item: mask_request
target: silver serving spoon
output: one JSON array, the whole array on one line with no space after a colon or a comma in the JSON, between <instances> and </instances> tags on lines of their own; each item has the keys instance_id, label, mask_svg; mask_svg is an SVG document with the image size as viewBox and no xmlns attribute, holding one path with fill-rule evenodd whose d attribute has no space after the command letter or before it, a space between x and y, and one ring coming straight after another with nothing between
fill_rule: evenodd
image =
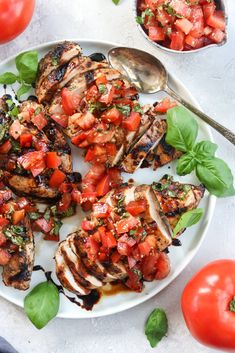
<instances>
[{"instance_id":1,"label":"silver serving spoon","mask_svg":"<svg viewBox=\"0 0 235 353\"><path fill-rule=\"evenodd\" d=\"M162 90L172 97L216 130L235 145L235 134L199 110L180 96L168 86L168 74L162 63L154 56L146 52L134 48L118 47L110 50L107 56L112 67L120 71L122 75L126 77L132 82L139 92L146 93L156 93Z\"/></svg>"}]
</instances>

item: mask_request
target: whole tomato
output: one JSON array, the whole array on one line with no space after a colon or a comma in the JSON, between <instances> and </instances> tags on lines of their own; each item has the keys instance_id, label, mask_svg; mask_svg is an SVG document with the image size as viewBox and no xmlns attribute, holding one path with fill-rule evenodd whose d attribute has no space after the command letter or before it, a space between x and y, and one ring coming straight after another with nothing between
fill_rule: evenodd
<instances>
[{"instance_id":1,"label":"whole tomato","mask_svg":"<svg viewBox=\"0 0 235 353\"><path fill-rule=\"evenodd\" d=\"M187 325L192 335L202 344L229 352L235 352L235 260L219 260L209 264L200 270L188 283L184 289L182 296L181 302L183 314Z\"/></svg>"},{"instance_id":2,"label":"whole tomato","mask_svg":"<svg viewBox=\"0 0 235 353\"><path fill-rule=\"evenodd\" d=\"M12 40L25 30L29 23L32 17L35 6L35 0L0 0L0 44L2 44Z\"/></svg>"}]
</instances>

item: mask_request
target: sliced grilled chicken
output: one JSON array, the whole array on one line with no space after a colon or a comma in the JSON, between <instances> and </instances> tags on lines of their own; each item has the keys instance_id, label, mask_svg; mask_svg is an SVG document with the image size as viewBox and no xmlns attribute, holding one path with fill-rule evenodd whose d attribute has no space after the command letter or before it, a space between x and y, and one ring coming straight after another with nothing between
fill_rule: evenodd
<instances>
[{"instance_id":1,"label":"sliced grilled chicken","mask_svg":"<svg viewBox=\"0 0 235 353\"><path fill-rule=\"evenodd\" d=\"M35 251L34 246L34 240L30 222L26 215L23 221L24 232L20 235L24 238L25 244L21 249L12 255L9 261L3 268L2 278L5 285L13 287L20 290L25 290L29 288L32 273L34 264Z\"/></svg>"},{"instance_id":2,"label":"sliced grilled chicken","mask_svg":"<svg viewBox=\"0 0 235 353\"><path fill-rule=\"evenodd\" d=\"M161 119L156 119L150 127L138 141L130 150L121 163L121 167L125 172L130 173L134 173L141 165L143 161L146 157L154 148L159 142L166 131L166 124L165 120Z\"/></svg>"},{"instance_id":3,"label":"sliced grilled chicken","mask_svg":"<svg viewBox=\"0 0 235 353\"><path fill-rule=\"evenodd\" d=\"M36 83L36 93L37 93L43 80L54 70L58 68L60 66L65 64L75 57L80 55L81 53L81 49L79 45L77 43L65 41L65 42L57 44L51 51L50 51L40 60L39 65Z\"/></svg>"},{"instance_id":4,"label":"sliced grilled chicken","mask_svg":"<svg viewBox=\"0 0 235 353\"><path fill-rule=\"evenodd\" d=\"M153 183L152 187L153 191L159 202L162 210L168 220L173 230L182 214L192 209L195 209L204 195L205 189L202 185L197 186L190 184L184 184L174 181L171 176L166 175L157 183Z\"/></svg>"},{"instance_id":5,"label":"sliced grilled chicken","mask_svg":"<svg viewBox=\"0 0 235 353\"><path fill-rule=\"evenodd\" d=\"M182 155L182 152L178 151L173 147L168 144L165 140L165 136L163 136L161 140L157 146L155 148L146 158L142 163L142 167L149 166L150 166L155 170L165 165L178 158Z\"/></svg>"},{"instance_id":6,"label":"sliced grilled chicken","mask_svg":"<svg viewBox=\"0 0 235 353\"><path fill-rule=\"evenodd\" d=\"M72 59L67 63L60 66L54 70L43 80L41 84L38 88L36 92L37 97L39 102L49 102L57 90L63 87L74 77L79 73L84 73L90 70L90 68L92 65L92 61L89 57L79 56L81 57L76 57Z\"/></svg>"}]
</instances>

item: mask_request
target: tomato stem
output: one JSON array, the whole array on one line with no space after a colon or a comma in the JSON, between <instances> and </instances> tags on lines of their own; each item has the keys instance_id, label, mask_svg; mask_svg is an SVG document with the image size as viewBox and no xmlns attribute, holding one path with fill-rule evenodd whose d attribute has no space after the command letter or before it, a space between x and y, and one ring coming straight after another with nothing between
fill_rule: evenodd
<instances>
[{"instance_id":1,"label":"tomato stem","mask_svg":"<svg viewBox=\"0 0 235 353\"><path fill-rule=\"evenodd\" d=\"M235 312L235 295L234 297L230 303L229 306L229 308L231 312Z\"/></svg>"}]
</instances>

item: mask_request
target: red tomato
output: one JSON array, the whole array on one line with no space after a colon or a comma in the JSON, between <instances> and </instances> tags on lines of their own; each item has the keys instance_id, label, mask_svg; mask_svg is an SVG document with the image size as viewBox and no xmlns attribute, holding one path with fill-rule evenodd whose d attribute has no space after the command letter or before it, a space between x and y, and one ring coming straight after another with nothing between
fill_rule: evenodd
<instances>
[{"instance_id":1,"label":"red tomato","mask_svg":"<svg viewBox=\"0 0 235 353\"><path fill-rule=\"evenodd\" d=\"M66 175L61 171L59 170L55 170L51 176L49 182L50 187L54 188L58 188L65 180L66 179Z\"/></svg>"},{"instance_id":2,"label":"red tomato","mask_svg":"<svg viewBox=\"0 0 235 353\"><path fill-rule=\"evenodd\" d=\"M175 27L179 30L183 32L187 35L191 30L193 26L192 21L191 23L188 19L184 18L181 18L183 19L179 19L175 21Z\"/></svg>"},{"instance_id":3,"label":"red tomato","mask_svg":"<svg viewBox=\"0 0 235 353\"><path fill-rule=\"evenodd\" d=\"M123 181L122 179L120 170L119 170L116 168L111 168L107 170L107 174L109 175L110 179L110 187L113 188L118 187Z\"/></svg>"},{"instance_id":4,"label":"red tomato","mask_svg":"<svg viewBox=\"0 0 235 353\"><path fill-rule=\"evenodd\" d=\"M191 9L189 5L188 6L184 0L171 0L169 4L172 9L178 14L184 17L189 17L191 12Z\"/></svg>"},{"instance_id":5,"label":"red tomato","mask_svg":"<svg viewBox=\"0 0 235 353\"><path fill-rule=\"evenodd\" d=\"M32 135L29 133L25 133L21 135L20 138L20 143L21 147L29 148L31 146L32 142Z\"/></svg>"},{"instance_id":6,"label":"red tomato","mask_svg":"<svg viewBox=\"0 0 235 353\"><path fill-rule=\"evenodd\" d=\"M105 104L107 105L112 103L115 91L115 89L113 85L111 84L107 84L106 87L107 92L101 95L101 97L99 99L100 102Z\"/></svg>"},{"instance_id":7,"label":"red tomato","mask_svg":"<svg viewBox=\"0 0 235 353\"><path fill-rule=\"evenodd\" d=\"M111 232L104 232L106 233L101 233L101 237L102 245L106 248L111 248L116 247L117 243L117 242L114 236Z\"/></svg>"},{"instance_id":8,"label":"red tomato","mask_svg":"<svg viewBox=\"0 0 235 353\"><path fill-rule=\"evenodd\" d=\"M127 212L129 212L132 216L136 216L146 211L147 207L147 204L145 199L140 199L135 201L131 201L127 204L126 208Z\"/></svg>"},{"instance_id":9,"label":"red tomato","mask_svg":"<svg viewBox=\"0 0 235 353\"><path fill-rule=\"evenodd\" d=\"M5 245L5 244L7 241L7 239L5 235L1 232L0 233L0 247L4 245Z\"/></svg>"},{"instance_id":10,"label":"red tomato","mask_svg":"<svg viewBox=\"0 0 235 353\"><path fill-rule=\"evenodd\" d=\"M46 233L43 239L47 241L52 241L59 242L60 238L59 239L59 234L54 234L48 233L47 235Z\"/></svg>"},{"instance_id":11,"label":"red tomato","mask_svg":"<svg viewBox=\"0 0 235 353\"><path fill-rule=\"evenodd\" d=\"M0 44L2 44L12 40L25 30L29 23L32 17L35 5L35 0L15 0L11 1L7 0L0 0L0 29L1 27L0 36Z\"/></svg>"},{"instance_id":12,"label":"red tomato","mask_svg":"<svg viewBox=\"0 0 235 353\"><path fill-rule=\"evenodd\" d=\"M209 40L210 38L213 42L218 43L222 42L225 37L225 33L219 29L214 29L209 36Z\"/></svg>"},{"instance_id":13,"label":"red tomato","mask_svg":"<svg viewBox=\"0 0 235 353\"><path fill-rule=\"evenodd\" d=\"M81 224L82 229L86 231L92 230L94 229L94 225L91 221L83 220Z\"/></svg>"},{"instance_id":14,"label":"red tomato","mask_svg":"<svg viewBox=\"0 0 235 353\"><path fill-rule=\"evenodd\" d=\"M0 219L0 227L3 227L9 224L9 220L6 218L1 216Z\"/></svg>"},{"instance_id":15,"label":"red tomato","mask_svg":"<svg viewBox=\"0 0 235 353\"><path fill-rule=\"evenodd\" d=\"M79 94L64 87L62 90L61 94L62 98L62 106L64 111L67 115L71 115L76 111L79 106L81 101L81 97Z\"/></svg>"},{"instance_id":16,"label":"red tomato","mask_svg":"<svg viewBox=\"0 0 235 353\"><path fill-rule=\"evenodd\" d=\"M22 131L22 127L23 127L18 119L16 119L11 125L9 129L9 133L16 141L19 138Z\"/></svg>"},{"instance_id":17,"label":"red tomato","mask_svg":"<svg viewBox=\"0 0 235 353\"><path fill-rule=\"evenodd\" d=\"M43 232L45 233L49 233L51 231L52 227L52 225L50 221L49 222L44 218L39 218L39 219L35 221L36 226Z\"/></svg>"},{"instance_id":18,"label":"red tomato","mask_svg":"<svg viewBox=\"0 0 235 353\"><path fill-rule=\"evenodd\" d=\"M204 37L196 38L192 36L190 35L191 34L187 35L185 39L185 43L192 47L193 48L198 48L203 47L204 43Z\"/></svg>"},{"instance_id":19,"label":"red tomato","mask_svg":"<svg viewBox=\"0 0 235 353\"><path fill-rule=\"evenodd\" d=\"M140 124L141 120L141 115L137 112L131 112L130 116L124 119L122 125L124 128L130 131L136 131L138 128Z\"/></svg>"},{"instance_id":20,"label":"red tomato","mask_svg":"<svg viewBox=\"0 0 235 353\"><path fill-rule=\"evenodd\" d=\"M174 50L182 51L184 48L184 40L185 36L183 32L179 31L173 31L171 35L171 39L170 48Z\"/></svg>"},{"instance_id":21,"label":"red tomato","mask_svg":"<svg viewBox=\"0 0 235 353\"><path fill-rule=\"evenodd\" d=\"M209 2L211 3L207 3L203 5L203 10L204 18L206 19L215 12L216 6L214 2Z\"/></svg>"},{"instance_id":22,"label":"red tomato","mask_svg":"<svg viewBox=\"0 0 235 353\"><path fill-rule=\"evenodd\" d=\"M159 255L159 257L157 263L157 272L155 278L155 279L159 280L163 279L168 276L168 275L170 271L170 262L168 256L163 252L162 251Z\"/></svg>"},{"instance_id":23,"label":"red tomato","mask_svg":"<svg viewBox=\"0 0 235 353\"><path fill-rule=\"evenodd\" d=\"M154 41L163 41L165 38L165 33L164 28L156 26L149 26L148 31L149 38Z\"/></svg>"},{"instance_id":24,"label":"red tomato","mask_svg":"<svg viewBox=\"0 0 235 353\"><path fill-rule=\"evenodd\" d=\"M62 213L67 211L71 203L72 199L71 194L69 193L64 193L62 196L60 201L59 201L57 209L59 210L57 211Z\"/></svg>"},{"instance_id":25,"label":"red tomato","mask_svg":"<svg viewBox=\"0 0 235 353\"><path fill-rule=\"evenodd\" d=\"M141 280L139 274L138 276L138 271L134 269L132 269L127 272L128 278L125 284L126 284L126 286L137 292L141 292L143 287L143 284Z\"/></svg>"},{"instance_id":26,"label":"red tomato","mask_svg":"<svg viewBox=\"0 0 235 353\"><path fill-rule=\"evenodd\" d=\"M98 183L96 188L97 196L101 197L102 196L106 195L109 192L110 188L110 179L109 175L105 175Z\"/></svg>"},{"instance_id":27,"label":"red tomato","mask_svg":"<svg viewBox=\"0 0 235 353\"><path fill-rule=\"evenodd\" d=\"M38 113L40 114L34 115L32 116L31 120L36 127L40 130L42 130L48 123L48 121L45 116L43 112Z\"/></svg>"},{"instance_id":28,"label":"red tomato","mask_svg":"<svg viewBox=\"0 0 235 353\"><path fill-rule=\"evenodd\" d=\"M116 125L119 125L121 121L122 115L118 109L114 107L104 112L101 117L102 121L109 123L111 122L112 123Z\"/></svg>"},{"instance_id":29,"label":"red tomato","mask_svg":"<svg viewBox=\"0 0 235 353\"><path fill-rule=\"evenodd\" d=\"M14 212L12 217L13 225L15 225L19 223L24 219L25 215L25 210L24 209L15 211Z\"/></svg>"},{"instance_id":30,"label":"red tomato","mask_svg":"<svg viewBox=\"0 0 235 353\"><path fill-rule=\"evenodd\" d=\"M77 125L83 130L87 130L91 129L94 125L96 121L96 119L94 115L90 112L88 111L83 114L76 114L78 118L76 120L76 125Z\"/></svg>"},{"instance_id":31,"label":"red tomato","mask_svg":"<svg viewBox=\"0 0 235 353\"><path fill-rule=\"evenodd\" d=\"M99 86L101 84L107 84L108 82L106 76L102 75L100 75L96 80L96 85Z\"/></svg>"},{"instance_id":32,"label":"red tomato","mask_svg":"<svg viewBox=\"0 0 235 353\"><path fill-rule=\"evenodd\" d=\"M149 243L145 241L140 243L139 242L138 247L139 251L141 256L148 256L151 250L151 247Z\"/></svg>"},{"instance_id":33,"label":"red tomato","mask_svg":"<svg viewBox=\"0 0 235 353\"><path fill-rule=\"evenodd\" d=\"M181 300L183 314L187 325L192 335L201 343L214 348L229 352L235 352L235 301L235 260L217 260L203 267L188 283L184 289Z\"/></svg>"},{"instance_id":34,"label":"red tomato","mask_svg":"<svg viewBox=\"0 0 235 353\"><path fill-rule=\"evenodd\" d=\"M129 256L131 253L131 247L125 242L118 241L117 246L117 250L120 255L125 256Z\"/></svg>"},{"instance_id":35,"label":"red tomato","mask_svg":"<svg viewBox=\"0 0 235 353\"><path fill-rule=\"evenodd\" d=\"M53 114L55 115L51 115L51 118L58 124L64 128L66 128L68 125L68 116L64 115L57 115Z\"/></svg>"},{"instance_id":36,"label":"red tomato","mask_svg":"<svg viewBox=\"0 0 235 353\"><path fill-rule=\"evenodd\" d=\"M164 99L156 105L155 110L157 112L162 113L166 113L168 109L175 107L177 104L174 100L173 102L170 98L166 98Z\"/></svg>"},{"instance_id":37,"label":"red tomato","mask_svg":"<svg viewBox=\"0 0 235 353\"><path fill-rule=\"evenodd\" d=\"M54 168L52 169L58 168L61 163L61 159L57 154L57 152L47 152L46 157L46 163L48 168Z\"/></svg>"},{"instance_id":38,"label":"red tomato","mask_svg":"<svg viewBox=\"0 0 235 353\"><path fill-rule=\"evenodd\" d=\"M79 190L73 189L71 194L72 198L72 201L76 203L76 204L80 204L81 200L81 192Z\"/></svg>"},{"instance_id":39,"label":"red tomato","mask_svg":"<svg viewBox=\"0 0 235 353\"><path fill-rule=\"evenodd\" d=\"M46 167L45 160L45 153L41 151L35 151L33 152L29 152L18 158L18 162L21 164L24 169L29 170L30 170L34 177L35 177L41 173Z\"/></svg>"},{"instance_id":40,"label":"red tomato","mask_svg":"<svg viewBox=\"0 0 235 353\"><path fill-rule=\"evenodd\" d=\"M134 228L139 224L139 220L134 217L130 216L129 218L126 218L119 221L116 225L117 233L120 234L126 233L130 231L130 230Z\"/></svg>"},{"instance_id":41,"label":"red tomato","mask_svg":"<svg viewBox=\"0 0 235 353\"><path fill-rule=\"evenodd\" d=\"M225 29L225 21L224 14L220 11L216 11L208 17L206 23L207 21L207 25L216 29L220 29L222 31L226 30Z\"/></svg>"},{"instance_id":42,"label":"red tomato","mask_svg":"<svg viewBox=\"0 0 235 353\"><path fill-rule=\"evenodd\" d=\"M8 140L7 141L3 143L0 147L0 154L7 154L10 150L12 146L11 142Z\"/></svg>"}]
</instances>

